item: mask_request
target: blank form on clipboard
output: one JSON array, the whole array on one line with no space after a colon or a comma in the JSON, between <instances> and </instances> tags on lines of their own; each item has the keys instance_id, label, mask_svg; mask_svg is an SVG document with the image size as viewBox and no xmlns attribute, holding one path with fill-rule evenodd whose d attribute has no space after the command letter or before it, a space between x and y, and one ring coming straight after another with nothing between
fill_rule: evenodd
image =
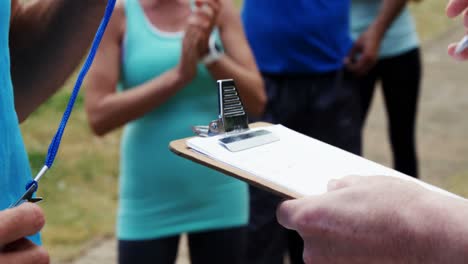
<instances>
[{"instance_id":1,"label":"blank form on clipboard","mask_svg":"<svg viewBox=\"0 0 468 264\"><path fill-rule=\"evenodd\" d=\"M266 129L281 139L275 142L238 152L232 152L223 147L219 142L220 136L209 137L205 138L197 137L187 140L187 146L192 149L212 159L239 169L274 185L284 188L297 195L297 197L324 194L327 190L328 181L351 175L370 176L392 176L407 180L416 182L429 189L453 196L453 194L376 163L291 130L281 125L273 125L266 127L259 128L251 130Z\"/></svg>"}]
</instances>

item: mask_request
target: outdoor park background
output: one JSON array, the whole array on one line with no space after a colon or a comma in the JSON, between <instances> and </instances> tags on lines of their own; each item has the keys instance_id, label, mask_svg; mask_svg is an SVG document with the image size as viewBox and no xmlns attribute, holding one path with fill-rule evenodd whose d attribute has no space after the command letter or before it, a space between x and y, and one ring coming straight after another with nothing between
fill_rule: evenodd
<instances>
[{"instance_id":1,"label":"outdoor park background","mask_svg":"<svg viewBox=\"0 0 468 264\"><path fill-rule=\"evenodd\" d=\"M78 256L94 242L113 237L118 196L118 187L119 131L100 138L93 136L89 129L84 111L83 93L81 93L64 136L62 145L54 167L41 182L39 195L45 197L45 201L40 205L44 208L47 218L47 224L43 231L43 241L51 255L53 261L69 260ZM431 54L425 54L425 80L423 84L420 108L420 120L418 129L421 175L424 180L462 195L468 195L468 149L466 139L466 129L468 125L468 97L464 97L464 77L468 82L468 77L463 74L463 69L468 69L468 65L453 63L444 65L440 58L445 58L445 49L448 43L462 37L461 20L453 21L445 17L444 9L447 1L435 0L426 0L411 6L425 50L431 50ZM22 127L33 173L37 173L42 166L49 144L68 101L75 78L73 77L60 91L29 118ZM384 114L381 101L376 99L365 135L365 152L366 157L391 166L390 154L386 136ZM431 92L426 91L426 86L430 86L434 77L442 84L449 80L457 79L461 85L436 87ZM457 69L461 74L456 75L448 73L453 69ZM237 0L237 5L241 6L241 0ZM455 30L458 34L449 34ZM437 44L441 47L431 47ZM428 81L426 77L433 78Z\"/></svg>"}]
</instances>

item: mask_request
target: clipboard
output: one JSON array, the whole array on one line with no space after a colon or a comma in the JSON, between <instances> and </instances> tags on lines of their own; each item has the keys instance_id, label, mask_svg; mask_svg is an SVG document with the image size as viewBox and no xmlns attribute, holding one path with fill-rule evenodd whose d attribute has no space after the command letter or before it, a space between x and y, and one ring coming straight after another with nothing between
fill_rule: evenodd
<instances>
[{"instance_id":1,"label":"clipboard","mask_svg":"<svg viewBox=\"0 0 468 264\"><path fill-rule=\"evenodd\" d=\"M168 148L177 155L197 163L238 179L256 187L268 191L285 198L291 199L301 198L303 195L288 189L283 186L265 180L243 170L215 160L188 147L187 141L193 137L171 141ZM252 128L257 128L271 126L272 124L264 122L258 122L248 125Z\"/></svg>"},{"instance_id":2,"label":"clipboard","mask_svg":"<svg viewBox=\"0 0 468 264\"><path fill-rule=\"evenodd\" d=\"M464 199L454 194L374 162L296 132L280 125L273 125L266 123L251 123L252 130L268 130L280 137L280 141L245 150L238 154L233 153L219 144L219 137L209 138L192 137L178 140L171 142L169 146L170 150L180 156L202 165L213 169L285 198L299 198L311 195L320 195L327 192L327 185L329 181L351 175L372 176L380 175L398 178L401 180L413 182L427 189L456 198ZM200 148L201 144L205 148ZM288 149L283 149L285 145ZM285 152L281 152L282 148Z\"/></svg>"},{"instance_id":3,"label":"clipboard","mask_svg":"<svg viewBox=\"0 0 468 264\"><path fill-rule=\"evenodd\" d=\"M182 157L283 197L295 199L311 195L319 195L327 192L327 185L330 180L352 175L373 176L377 175L390 176L416 183L427 189L457 198L461 197L392 169L294 131L283 126L260 122L249 124L247 116L233 80L219 80L218 84L219 106L219 117L207 126L195 126L191 129L199 136L181 139L170 142L169 149L176 154Z\"/></svg>"}]
</instances>

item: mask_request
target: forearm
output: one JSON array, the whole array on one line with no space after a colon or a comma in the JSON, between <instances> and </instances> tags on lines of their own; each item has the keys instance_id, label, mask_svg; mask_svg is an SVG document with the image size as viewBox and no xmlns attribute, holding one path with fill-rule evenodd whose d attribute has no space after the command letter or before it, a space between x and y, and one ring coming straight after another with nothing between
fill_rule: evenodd
<instances>
[{"instance_id":1,"label":"forearm","mask_svg":"<svg viewBox=\"0 0 468 264\"><path fill-rule=\"evenodd\" d=\"M188 80L183 79L180 75L177 70L173 69L141 85L119 93L113 93L98 99L92 106L87 107L88 117L92 128L97 135L103 135L111 131L143 116L164 103L187 84ZM99 80L94 80L94 87L99 84Z\"/></svg>"},{"instance_id":2,"label":"forearm","mask_svg":"<svg viewBox=\"0 0 468 264\"><path fill-rule=\"evenodd\" d=\"M235 82L240 94L241 99L245 106L248 113L252 116L257 117L263 114L266 102L266 97L263 86L263 81L260 76L256 71L252 71L240 65L227 56L223 56L221 59L208 66L208 68L214 79L234 79Z\"/></svg>"},{"instance_id":3,"label":"forearm","mask_svg":"<svg viewBox=\"0 0 468 264\"><path fill-rule=\"evenodd\" d=\"M395 19L401 12L406 5L407 0L383 0L380 9L379 14L368 29L374 31L378 35L379 39L382 39L388 29L391 25Z\"/></svg>"},{"instance_id":4,"label":"forearm","mask_svg":"<svg viewBox=\"0 0 468 264\"><path fill-rule=\"evenodd\" d=\"M60 87L79 64L90 44L104 11L106 0L36 0L23 5L17 4L11 20L10 40L12 67L12 76L14 87L16 109L20 119L23 120Z\"/></svg>"}]
</instances>

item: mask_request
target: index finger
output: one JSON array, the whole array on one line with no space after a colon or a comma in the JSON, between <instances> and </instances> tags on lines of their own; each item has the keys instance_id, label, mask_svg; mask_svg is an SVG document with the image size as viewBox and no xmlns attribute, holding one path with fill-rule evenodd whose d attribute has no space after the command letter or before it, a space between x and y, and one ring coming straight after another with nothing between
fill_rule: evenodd
<instances>
[{"instance_id":1,"label":"index finger","mask_svg":"<svg viewBox=\"0 0 468 264\"><path fill-rule=\"evenodd\" d=\"M447 6L446 11L447 16L452 17L458 16L460 14L468 7L468 0L451 0Z\"/></svg>"},{"instance_id":2,"label":"index finger","mask_svg":"<svg viewBox=\"0 0 468 264\"><path fill-rule=\"evenodd\" d=\"M8 209L0 212L0 246L3 246L7 244L15 241L24 237L32 235L40 231L45 223L45 219L41 209L36 205L29 203L25 203L18 207L12 209Z\"/></svg>"},{"instance_id":3,"label":"index finger","mask_svg":"<svg viewBox=\"0 0 468 264\"><path fill-rule=\"evenodd\" d=\"M221 6L221 5L219 2L219 0L196 0L195 3L195 4L198 8L202 8L203 6L210 7L214 13L218 13Z\"/></svg>"},{"instance_id":4,"label":"index finger","mask_svg":"<svg viewBox=\"0 0 468 264\"><path fill-rule=\"evenodd\" d=\"M362 48L359 43L355 43L351 48L349 52L348 53L347 57L351 59L351 60L355 60L358 55L362 52Z\"/></svg>"}]
</instances>

